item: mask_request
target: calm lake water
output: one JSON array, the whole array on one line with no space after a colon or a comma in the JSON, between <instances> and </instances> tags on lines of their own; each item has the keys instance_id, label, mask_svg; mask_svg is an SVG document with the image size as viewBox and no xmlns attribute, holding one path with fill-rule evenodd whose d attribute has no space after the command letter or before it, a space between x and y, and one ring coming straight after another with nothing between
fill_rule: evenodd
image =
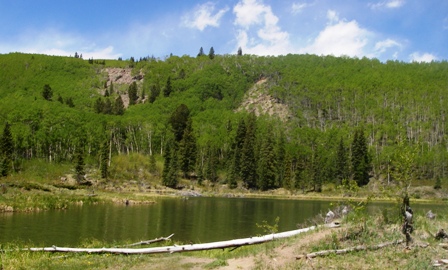
<instances>
[{"instance_id":1,"label":"calm lake water","mask_svg":"<svg viewBox=\"0 0 448 270\"><path fill-rule=\"evenodd\" d=\"M75 246L88 239L96 239L110 243L126 241L136 242L175 234L172 239L176 241L200 243L249 237L264 233L256 224L261 224L265 221L272 225L276 217L280 217L279 226L279 231L284 231L298 229L297 224L303 223L319 213L327 212L331 202L327 201L281 200L276 199L244 198L212 198L200 197L187 199L173 198L160 199L156 204L127 206L125 205L107 204L72 206L67 210L50 211L31 213L0 214L0 243L14 241L29 242L35 245L46 246L52 245L63 246ZM431 209L435 212L444 210L446 205L420 205L412 207L422 214ZM375 203L376 207L385 205Z\"/></svg>"}]
</instances>

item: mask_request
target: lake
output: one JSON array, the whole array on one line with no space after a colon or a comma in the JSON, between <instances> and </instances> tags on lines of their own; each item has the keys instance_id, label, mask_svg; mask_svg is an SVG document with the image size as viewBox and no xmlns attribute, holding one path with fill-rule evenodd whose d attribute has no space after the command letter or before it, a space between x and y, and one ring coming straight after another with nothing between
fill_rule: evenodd
<instances>
[{"instance_id":1,"label":"lake","mask_svg":"<svg viewBox=\"0 0 448 270\"><path fill-rule=\"evenodd\" d=\"M28 213L0 213L0 243L15 241L28 242L37 246L76 246L88 239L96 239L110 243L128 241L136 242L166 236L174 233L173 241L201 243L242 238L264 234L264 230L256 226L264 221L273 226L275 219L279 217L279 231L293 230L298 228L297 224L302 224L318 214L327 212L332 207L330 201L287 200L254 198L236 198L194 197L189 199L175 198L167 198L157 199L157 203L148 205L134 205L100 204L94 205L72 206L67 210L58 210ZM446 205L415 205L414 211L423 214L430 209L435 212L444 210ZM373 207L383 207L387 204L375 203Z\"/></svg>"}]
</instances>

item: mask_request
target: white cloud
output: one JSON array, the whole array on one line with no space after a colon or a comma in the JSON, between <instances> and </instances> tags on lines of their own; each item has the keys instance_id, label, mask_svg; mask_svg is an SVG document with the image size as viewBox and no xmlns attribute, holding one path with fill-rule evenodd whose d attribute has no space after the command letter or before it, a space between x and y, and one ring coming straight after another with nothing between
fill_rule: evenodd
<instances>
[{"instance_id":1,"label":"white cloud","mask_svg":"<svg viewBox=\"0 0 448 270\"><path fill-rule=\"evenodd\" d=\"M375 3L369 3L368 6L372 9L392 8L398 8L404 5L406 1L402 0L385 0L387 1L383 1Z\"/></svg>"},{"instance_id":2,"label":"white cloud","mask_svg":"<svg viewBox=\"0 0 448 270\"><path fill-rule=\"evenodd\" d=\"M437 57L434 55L429 53L425 53L421 54L419 52L415 52L411 54L410 55L410 60L413 62L429 62L437 60Z\"/></svg>"},{"instance_id":3,"label":"white cloud","mask_svg":"<svg viewBox=\"0 0 448 270\"><path fill-rule=\"evenodd\" d=\"M401 48L402 46L402 44L394 40L390 39L385 39L387 40L379 41L376 43L374 48L375 52L379 53L379 54L383 53L388 49L393 47L397 47Z\"/></svg>"},{"instance_id":4,"label":"white cloud","mask_svg":"<svg viewBox=\"0 0 448 270\"><path fill-rule=\"evenodd\" d=\"M214 15L215 8L215 4L211 2L206 3L201 5L196 6L195 10L190 14L185 15L183 18L183 23L188 27L192 28L196 28L202 31L208 26L219 27L220 23L220 20L225 13L229 10L228 7L218 10Z\"/></svg>"},{"instance_id":5,"label":"white cloud","mask_svg":"<svg viewBox=\"0 0 448 270\"><path fill-rule=\"evenodd\" d=\"M327 16L328 22L329 24L333 24L339 22L339 17L336 11L332 10L328 10L327 12Z\"/></svg>"},{"instance_id":6,"label":"white cloud","mask_svg":"<svg viewBox=\"0 0 448 270\"><path fill-rule=\"evenodd\" d=\"M233 11L235 15L235 19L234 24L239 28L237 36L237 46L242 48L245 53L261 55L277 55L291 52L291 48L289 38L289 33L285 31L282 31L278 24L279 19L272 11L271 7L262 3L262 1L254 0L242 0L234 7Z\"/></svg>"},{"instance_id":7,"label":"white cloud","mask_svg":"<svg viewBox=\"0 0 448 270\"><path fill-rule=\"evenodd\" d=\"M315 4L313 3L302 3L304 2L298 3L294 2L293 4L292 2L291 11L294 15L295 14L301 13L304 9L313 5Z\"/></svg>"},{"instance_id":8,"label":"white cloud","mask_svg":"<svg viewBox=\"0 0 448 270\"><path fill-rule=\"evenodd\" d=\"M327 19L329 20L329 24L323 29L313 41L312 44L299 50L300 53L310 53L320 55L328 55L341 56L343 55L353 57L359 57L364 56L367 54L363 51L368 43L368 38L371 34L368 30L361 28L355 20L347 22L348 21L339 20L338 15L335 11L327 11Z\"/></svg>"}]
</instances>

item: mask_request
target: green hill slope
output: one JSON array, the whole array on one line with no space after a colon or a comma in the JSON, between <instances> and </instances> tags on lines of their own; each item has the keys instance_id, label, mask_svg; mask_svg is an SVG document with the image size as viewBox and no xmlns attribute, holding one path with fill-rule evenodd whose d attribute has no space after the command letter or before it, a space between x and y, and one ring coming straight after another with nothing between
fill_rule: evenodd
<instances>
[{"instance_id":1,"label":"green hill slope","mask_svg":"<svg viewBox=\"0 0 448 270\"><path fill-rule=\"evenodd\" d=\"M392 176L398 154L405 152L414 153L412 176L418 180L432 180L446 178L445 166L447 162L445 109L448 104L448 62L423 63L381 62L376 60L307 55L292 55L273 57L218 55L213 59L171 56L163 61L147 58L137 62L106 60L92 63L84 59L13 53L0 56L0 115L4 123L10 122L14 145L10 174L14 175L26 169L22 164L33 159L42 159L48 162L74 162L74 156L81 149L90 168L100 168L101 158L107 152L112 158L111 167L102 167L110 171L109 178L149 178L158 181L166 180L160 171L141 175L134 172L121 177L113 163L122 155L139 155L149 160L149 155L154 153L160 161L167 145L173 144L175 155L170 158L178 161L175 178L180 177L226 183L230 185L241 184L253 188L268 189L280 187L319 190L323 182L341 183L342 178L356 178L354 144L356 131L363 135L368 152L366 157L369 164L364 167L370 178L383 179ZM194 141L194 158L187 161L186 142L176 142L173 133L173 122L180 121L174 113L181 104L187 105ZM118 98L124 101L124 114L113 113ZM113 77L106 67L125 74L130 79L124 84L121 75ZM52 100L45 99L42 92L46 84L51 87ZM131 98L129 92L131 82L135 82L136 94ZM146 161L135 165L141 170L149 170ZM259 115L255 120L246 111L252 111ZM342 154L347 164L342 166L340 160ZM339 151L341 143L347 153ZM108 151L102 150L106 142Z\"/></svg>"}]
</instances>

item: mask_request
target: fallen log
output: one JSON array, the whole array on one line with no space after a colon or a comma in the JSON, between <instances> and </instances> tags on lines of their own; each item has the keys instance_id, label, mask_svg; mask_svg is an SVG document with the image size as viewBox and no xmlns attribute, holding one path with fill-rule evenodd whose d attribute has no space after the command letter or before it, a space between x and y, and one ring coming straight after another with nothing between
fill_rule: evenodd
<instances>
[{"instance_id":1,"label":"fallen log","mask_svg":"<svg viewBox=\"0 0 448 270\"><path fill-rule=\"evenodd\" d=\"M169 253L206 250L215 249L221 249L233 247L238 247L248 245L258 244L275 240L276 239L286 238L313 230L319 227L317 226L312 226L310 227L301 229L255 237L239 239L224 241L199 244L177 245L161 247L145 248L133 249L135 248L81 248L59 247L54 246L42 248L30 248L26 250L33 251L56 252L90 253L101 253L124 254L146 254ZM339 224L328 224L323 226L333 228L339 227Z\"/></svg>"},{"instance_id":2,"label":"fallen log","mask_svg":"<svg viewBox=\"0 0 448 270\"><path fill-rule=\"evenodd\" d=\"M298 256L296 258L297 260L305 258L313 258L327 256L333 254L338 255L345 254L351 252L367 250L376 250L389 246L393 245L397 245L403 242L403 240L396 240L398 241L387 242L372 246L367 246L361 245L353 247L343 249L327 250L320 251L307 254Z\"/></svg>"}]
</instances>

